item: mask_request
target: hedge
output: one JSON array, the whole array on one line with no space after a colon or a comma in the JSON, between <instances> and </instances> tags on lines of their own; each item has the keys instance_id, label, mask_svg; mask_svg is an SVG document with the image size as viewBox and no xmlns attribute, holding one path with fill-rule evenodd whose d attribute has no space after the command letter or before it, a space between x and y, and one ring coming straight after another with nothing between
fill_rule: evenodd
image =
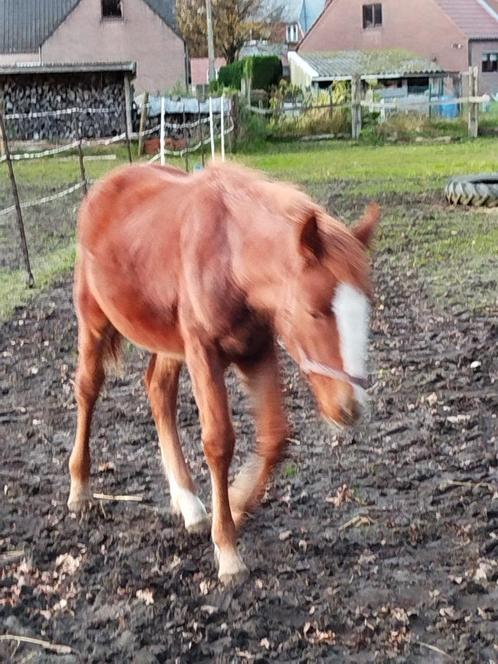
<instances>
[{"instance_id":1,"label":"hedge","mask_svg":"<svg viewBox=\"0 0 498 664\"><path fill-rule=\"evenodd\" d=\"M241 86L242 78L246 77L251 79L253 89L269 89L272 85L276 85L279 81L282 75L282 64L278 56L254 56L245 58L220 68L218 77L218 81L222 86L234 88L240 90Z\"/></svg>"}]
</instances>

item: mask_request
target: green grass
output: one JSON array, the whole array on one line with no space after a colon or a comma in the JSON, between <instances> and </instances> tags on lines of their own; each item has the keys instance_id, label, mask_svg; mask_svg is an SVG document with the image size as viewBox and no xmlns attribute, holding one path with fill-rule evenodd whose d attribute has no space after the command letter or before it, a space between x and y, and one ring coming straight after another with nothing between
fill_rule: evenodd
<instances>
[{"instance_id":1,"label":"green grass","mask_svg":"<svg viewBox=\"0 0 498 664\"><path fill-rule=\"evenodd\" d=\"M498 171L498 146L496 140L486 139L447 144L387 145L365 145L335 141L335 142L267 144L263 153L236 156L245 164L271 173L278 177L300 182L329 182L335 179L348 180L355 186L367 180L387 182L397 190L399 185L407 187L407 191L414 190L413 180L425 180L428 186L435 187L434 179L439 180L458 174L491 170Z\"/></svg>"},{"instance_id":2,"label":"green grass","mask_svg":"<svg viewBox=\"0 0 498 664\"><path fill-rule=\"evenodd\" d=\"M444 307L459 305L475 312L486 309L498 312L498 210L467 210L458 208L452 209L444 205L427 203L421 206L415 205L412 211L408 206L397 206L387 211L382 223L378 247L398 271L407 274L416 274L434 298Z\"/></svg>"},{"instance_id":3,"label":"green grass","mask_svg":"<svg viewBox=\"0 0 498 664\"><path fill-rule=\"evenodd\" d=\"M72 153L64 153L63 157L53 157L33 160L17 161L14 165L16 177L22 185L38 185L58 187L62 188L81 179L78 153ZM110 170L128 161L126 150L121 146L117 147L113 145L92 150L91 156L116 155L116 159L110 160L103 160L91 159L85 160L86 177L91 180L98 179Z\"/></svg>"},{"instance_id":4,"label":"green grass","mask_svg":"<svg viewBox=\"0 0 498 664\"><path fill-rule=\"evenodd\" d=\"M70 245L44 255L40 257L36 257L32 263L32 271L35 277L35 288L29 289L26 283L26 274L24 270L9 271L5 270L0 271L0 320L4 320L11 316L16 306L24 305L40 291L52 285L60 277L73 269L75 257L75 246L73 241Z\"/></svg>"}]
</instances>

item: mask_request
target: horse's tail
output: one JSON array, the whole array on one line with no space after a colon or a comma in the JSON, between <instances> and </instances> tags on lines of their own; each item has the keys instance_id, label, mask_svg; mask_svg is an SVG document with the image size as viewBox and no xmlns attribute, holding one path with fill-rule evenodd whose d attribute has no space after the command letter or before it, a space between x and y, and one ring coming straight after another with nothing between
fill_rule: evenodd
<instances>
[{"instance_id":1,"label":"horse's tail","mask_svg":"<svg viewBox=\"0 0 498 664\"><path fill-rule=\"evenodd\" d=\"M120 375L122 371L122 344L123 338L119 332L114 328L106 333L104 340L104 363L107 371L110 371L118 375Z\"/></svg>"}]
</instances>

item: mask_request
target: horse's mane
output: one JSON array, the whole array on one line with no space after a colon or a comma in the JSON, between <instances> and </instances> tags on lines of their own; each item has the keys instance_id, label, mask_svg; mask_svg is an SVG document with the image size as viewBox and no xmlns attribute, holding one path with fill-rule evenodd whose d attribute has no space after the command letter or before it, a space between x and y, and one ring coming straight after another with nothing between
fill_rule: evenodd
<instances>
[{"instance_id":1,"label":"horse's mane","mask_svg":"<svg viewBox=\"0 0 498 664\"><path fill-rule=\"evenodd\" d=\"M315 215L329 254L334 259L340 255L347 256L352 267L363 263L361 247L351 231L340 221L334 218L321 206L316 203L298 186L285 182L276 181L261 172L230 162L211 162L201 174L222 194L225 204L229 210L234 210L243 202L249 204L252 211L262 206L271 214L281 217L294 226L302 226L311 214Z\"/></svg>"}]
</instances>

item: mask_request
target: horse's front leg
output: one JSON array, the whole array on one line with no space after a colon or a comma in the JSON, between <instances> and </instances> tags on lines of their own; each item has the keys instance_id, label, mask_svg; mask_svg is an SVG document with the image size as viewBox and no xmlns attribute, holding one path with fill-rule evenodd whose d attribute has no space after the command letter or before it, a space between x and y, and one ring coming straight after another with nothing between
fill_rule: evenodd
<instances>
[{"instance_id":1,"label":"horse's front leg","mask_svg":"<svg viewBox=\"0 0 498 664\"><path fill-rule=\"evenodd\" d=\"M283 406L282 391L276 354L273 346L257 363L240 363L238 366L252 400L255 414L257 439L256 450L242 468L230 489L230 501L233 518L238 529L245 517L256 508L263 496L273 470L282 457L288 434L288 425Z\"/></svg>"},{"instance_id":2,"label":"horse's front leg","mask_svg":"<svg viewBox=\"0 0 498 664\"><path fill-rule=\"evenodd\" d=\"M186 361L192 379L195 397L200 413L203 446L210 473L212 486L212 538L219 567L218 576L223 584L242 581L247 576L248 571L237 550L236 531L230 508L228 493L228 472L233 453L235 438L230 416L224 377L224 366L216 350L211 348L206 348L196 340L186 347Z\"/></svg>"}]
</instances>

